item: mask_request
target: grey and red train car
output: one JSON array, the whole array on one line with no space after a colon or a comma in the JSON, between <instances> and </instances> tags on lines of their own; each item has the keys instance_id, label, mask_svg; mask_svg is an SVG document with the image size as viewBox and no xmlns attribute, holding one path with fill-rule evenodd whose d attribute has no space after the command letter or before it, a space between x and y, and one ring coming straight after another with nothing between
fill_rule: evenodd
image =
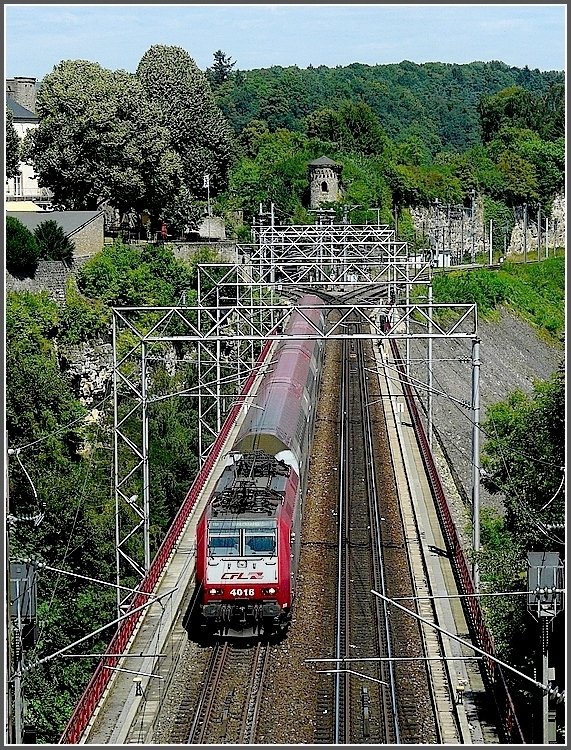
<instances>
[{"instance_id":1,"label":"grey and red train car","mask_svg":"<svg viewBox=\"0 0 571 750\"><path fill-rule=\"evenodd\" d=\"M284 632L291 618L299 559L302 506L307 483L310 451L319 389L324 339L308 337L323 330L322 299L313 295L305 295L299 302L286 327L287 338L279 342L271 362L230 451L223 459L224 468L197 526L196 551L196 586L193 607L194 626L204 633L228 636L256 636Z\"/></svg>"}]
</instances>

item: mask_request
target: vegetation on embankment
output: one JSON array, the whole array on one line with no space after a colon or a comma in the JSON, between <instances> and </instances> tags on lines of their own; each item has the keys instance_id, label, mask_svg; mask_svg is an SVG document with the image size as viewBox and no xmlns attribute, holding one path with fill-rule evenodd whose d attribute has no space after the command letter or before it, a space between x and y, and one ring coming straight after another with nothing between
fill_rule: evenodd
<instances>
[{"instance_id":1,"label":"vegetation on embankment","mask_svg":"<svg viewBox=\"0 0 571 750\"><path fill-rule=\"evenodd\" d=\"M565 327L564 297L565 293L565 257L554 257L539 262L527 263L505 262L499 270L480 269L461 271L436 272L433 279L433 301L438 303L477 304L479 317L489 318L500 305L504 305L514 313L532 324L540 336L553 345L562 346ZM420 289L419 294L426 293Z\"/></svg>"},{"instance_id":2,"label":"vegetation on embankment","mask_svg":"<svg viewBox=\"0 0 571 750\"><path fill-rule=\"evenodd\" d=\"M482 422L482 484L488 491L501 497L503 512L484 506L480 517L481 546L479 564L483 592L509 592L509 596L483 597L481 602L499 657L525 674L541 673L539 625L528 611L526 595L513 595L527 590L527 553L531 551L556 551L564 558L563 532L565 520L564 466L565 428L565 379L563 365L548 379L535 381L529 392L515 390L489 406ZM565 262L563 257L554 257L538 262L506 261L498 270L437 271L433 280L434 301L442 303L477 303L479 316L493 323L500 306L527 321L539 337L550 345L562 350L564 343ZM527 742L541 742L541 693L506 670L506 676ZM557 666L557 655L565 652L563 616L559 615L554 622L551 638L552 665L556 666L555 684L562 688L564 676ZM564 724L562 708L557 706L558 733Z\"/></svg>"},{"instance_id":3,"label":"vegetation on embankment","mask_svg":"<svg viewBox=\"0 0 571 750\"><path fill-rule=\"evenodd\" d=\"M176 260L168 246L133 247L118 242L104 249L84 266L76 284L70 280L64 305L57 305L46 293L10 292L6 302L6 337L7 341L6 426L9 447L20 451L9 460L10 514L20 520L10 527L10 560L32 558L53 567L101 581L115 581L115 509L111 461L113 453L113 417L111 379L98 402L86 406L80 401L79 378L69 376L70 345L110 343L111 305L176 305L184 291L190 304L197 294L197 262L214 262L215 253L202 251L188 265ZM155 552L198 470L197 413L195 399L180 395L154 402L149 410L149 461L151 465L150 530L151 555ZM26 663L52 654L115 618L116 594L113 588L39 568L38 575L37 641L25 636L24 653ZM56 743L94 669L96 658L71 659L57 658L24 672L23 693L27 703L26 723L36 727L38 743ZM197 381L193 365L179 363L173 375L163 362L153 362L151 392L158 396L184 391ZM93 653L103 651L111 636L111 629L86 642L84 650ZM136 534L129 552L135 560L142 560L141 539ZM141 434L135 413L133 425L127 421L122 427L133 435ZM138 583L126 575L121 580L126 586ZM43 512L43 516L36 525L33 520Z\"/></svg>"}]
</instances>

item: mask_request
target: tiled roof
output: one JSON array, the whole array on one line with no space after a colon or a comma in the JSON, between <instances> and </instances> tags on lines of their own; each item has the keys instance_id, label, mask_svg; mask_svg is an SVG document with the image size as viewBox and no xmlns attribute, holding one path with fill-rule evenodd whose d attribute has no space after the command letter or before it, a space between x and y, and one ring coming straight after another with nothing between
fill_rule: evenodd
<instances>
[{"instance_id":1,"label":"tiled roof","mask_svg":"<svg viewBox=\"0 0 571 750\"><path fill-rule=\"evenodd\" d=\"M102 214L102 211L40 211L36 212L20 211L6 211L6 216L11 216L17 219L32 232L42 222L49 220L55 220L63 229L66 236L71 236Z\"/></svg>"},{"instance_id":2,"label":"tiled roof","mask_svg":"<svg viewBox=\"0 0 571 750\"><path fill-rule=\"evenodd\" d=\"M309 166L342 166L325 156L323 156L310 162L309 161Z\"/></svg>"},{"instance_id":3,"label":"tiled roof","mask_svg":"<svg viewBox=\"0 0 571 750\"><path fill-rule=\"evenodd\" d=\"M38 116L29 110L26 109L10 97L6 97L6 107L12 111L14 121L25 120L27 121L32 120L38 123L39 119Z\"/></svg>"}]
</instances>

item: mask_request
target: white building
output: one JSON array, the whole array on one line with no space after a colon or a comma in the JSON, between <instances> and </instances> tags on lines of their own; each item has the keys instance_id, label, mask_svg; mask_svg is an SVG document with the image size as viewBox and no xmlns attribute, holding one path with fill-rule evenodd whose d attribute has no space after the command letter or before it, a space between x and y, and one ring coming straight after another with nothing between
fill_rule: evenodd
<instances>
[{"instance_id":1,"label":"white building","mask_svg":"<svg viewBox=\"0 0 571 750\"><path fill-rule=\"evenodd\" d=\"M20 175L6 180L5 201L16 201L31 200L43 207L49 207L53 193L47 188L40 188L32 166L24 161L19 163ZM21 141L28 131L38 127L39 119L34 113L26 109L10 97L6 97L6 108L12 112L14 128Z\"/></svg>"}]
</instances>

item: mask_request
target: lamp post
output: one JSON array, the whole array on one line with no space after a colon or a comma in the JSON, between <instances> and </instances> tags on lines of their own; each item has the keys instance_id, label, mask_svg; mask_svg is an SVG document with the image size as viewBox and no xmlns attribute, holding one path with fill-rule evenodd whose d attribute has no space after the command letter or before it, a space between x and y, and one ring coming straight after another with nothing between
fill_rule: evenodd
<instances>
[{"instance_id":1,"label":"lamp post","mask_svg":"<svg viewBox=\"0 0 571 750\"><path fill-rule=\"evenodd\" d=\"M471 261L473 265L475 262L475 190L474 187L471 191Z\"/></svg>"},{"instance_id":2,"label":"lamp post","mask_svg":"<svg viewBox=\"0 0 571 750\"><path fill-rule=\"evenodd\" d=\"M209 173L204 175L203 187L207 189L207 212L208 234L208 241L210 242L211 233L210 228L211 207L210 200L210 177Z\"/></svg>"}]
</instances>

